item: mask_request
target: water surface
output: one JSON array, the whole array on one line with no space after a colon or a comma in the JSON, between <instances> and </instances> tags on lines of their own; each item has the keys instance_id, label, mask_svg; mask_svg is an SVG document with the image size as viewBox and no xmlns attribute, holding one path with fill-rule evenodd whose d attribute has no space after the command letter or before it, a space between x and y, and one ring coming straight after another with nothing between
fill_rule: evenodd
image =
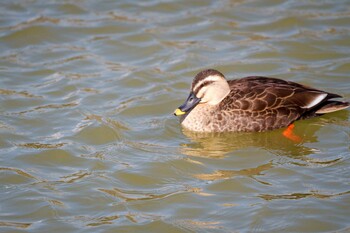
<instances>
[{"instance_id":1,"label":"water surface","mask_svg":"<svg viewBox=\"0 0 350 233\"><path fill-rule=\"evenodd\" d=\"M253 75L273 76L298 82L340 94L350 101L350 1L245 1L106 1L4 0L0 4L0 137L0 232L346 232L350 230L350 111L346 110L296 123L296 133L302 137L302 142L296 143L281 137L282 130L260 133L201 135L182 130L177 119L171 114L186 98L194 75L204 68L217 68L230 79Z\"/></svg>"}]
</instances>

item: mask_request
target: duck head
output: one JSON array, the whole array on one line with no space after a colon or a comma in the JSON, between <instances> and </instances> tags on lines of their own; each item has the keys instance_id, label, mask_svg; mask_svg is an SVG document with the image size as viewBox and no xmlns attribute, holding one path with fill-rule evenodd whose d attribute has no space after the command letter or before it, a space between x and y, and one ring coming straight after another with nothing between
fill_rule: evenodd
<instances>
[{"instance_id":1,"label":"duck head","mask_svg":"<svg viewBox=\"0 0 350 233\"><path fill-rule=\"evenodd\" d=\"M178 116L183 115L188 113L199 104L203 104L216 105L220 103L230 92L230 88L223 74L216 70L212 69L208 69L200 72L196 75L192 83L191 91L188 97L184 103L175 110L174 115Z\"/></svg>"}]
</instances>

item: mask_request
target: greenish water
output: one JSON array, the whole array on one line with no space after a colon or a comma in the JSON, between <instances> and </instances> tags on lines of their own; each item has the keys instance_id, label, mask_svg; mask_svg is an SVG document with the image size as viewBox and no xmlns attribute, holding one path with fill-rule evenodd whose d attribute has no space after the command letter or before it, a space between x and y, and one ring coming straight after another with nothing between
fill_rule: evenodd
<instances>
[{"instance_id":1,"label":"greenish water","mask_svg":"<svg viewBox=\"0 0 350 233\"><path fill-rule=\"evenodd\" d=\"M3 0L0 6L0 232L346 232L350 231L350 111L346 110L321 117L298 122L295 130L302 138L302 143L294 143L282 137L281 130L263 133L208 135L200 135L182 130L176 117L171 114L187 96L193 76L202 69L211 67L220 70L230 79L253 75L273 76L298 82L340 94L350 101L350 1L244 1L107 1Z\"/></svg>"}]
</instances>

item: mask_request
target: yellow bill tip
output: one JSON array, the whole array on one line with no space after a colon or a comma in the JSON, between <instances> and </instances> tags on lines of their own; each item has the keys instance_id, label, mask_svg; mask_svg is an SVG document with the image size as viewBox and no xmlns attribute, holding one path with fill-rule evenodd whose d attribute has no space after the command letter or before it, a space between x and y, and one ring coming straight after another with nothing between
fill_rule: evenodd
<instances>
[{"instance_id":1,"label":"yellow bill tip","mask_svg":"<svg viewBox=\"0 0 350 233\"><path fill-rule=\"evenodd\" d=\"M187 112L184 112L178 108L178 109L175 110L174 115L178 116L183 115Z\"/></svg>"}]
</instances>

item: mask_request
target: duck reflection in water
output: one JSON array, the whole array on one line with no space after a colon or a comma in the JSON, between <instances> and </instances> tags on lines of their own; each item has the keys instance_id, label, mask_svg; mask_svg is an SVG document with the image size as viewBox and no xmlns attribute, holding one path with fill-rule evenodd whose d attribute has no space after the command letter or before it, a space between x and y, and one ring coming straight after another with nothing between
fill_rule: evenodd
<instances>
[{"instance_id":1,"label":"duck reflection in water","mask_svg":"<svg viewBox=\"0 0 350 233\"><path fill-rule=\"evenodd\" d=\"M278 130L258 133L200 133L191 131L184 129L183 132L191 141L190 143L182 144L181 153L193 157L197 157L209 159L224 159L229 156L239 156L243 155L252 156L251 153L257 153L253 156L259 156L256 162L251 161L250 167L246 168L238 167L240 168L225 170L221 169L208 173L200 173L194 174L194 177L203 180L211 181L231 178L235 176L247 176L264 185L270 185L266 180L257 178L265 173L269 170L275 167L275 163L269 157L261 158L261 155L271 154L281 158L286 157L290 158L292 163L298 166L325 166L333 164L340 160L339 157L321 161L312 157L308 156L320 152L315 148L311 148L312 144L318 142L317 133L323 126L331 123L342 125L344 123L346 127L350 127L347 121L350 114L346 111L335 113L323 118L319 118L315 123L314 119L297 123L297 134L302 136L302 140L297 142L281 136L282 129Z\"/></svg>"},{"instance_id":2,"label":"duck reflection in water","mask_svg":"<svg viewBox=\"0 0 350 233\"><path fill-rule=\"evenodd\" d=\"M323 126L331 123L340 125L344 124L348 124L349 112L347 111L341 111L319 118L315 118L302 121L296 123L295 133L301 137L301 141L297 142L281 136L282 129L271 131L257 133L251 132L208 133L204 133L196 132L184 129L182 131L192 142L182 145L182 153L190 156L214 158L222 158L231 152L248 148L259 148L270 152L276 155L287 156L301 159L305 156L317 152L317 149L310 147L310 143L314 143L318 142L317 133ZM350 125L345 125L346 127L350 127Z\"/></svg>"}]
</instances>

